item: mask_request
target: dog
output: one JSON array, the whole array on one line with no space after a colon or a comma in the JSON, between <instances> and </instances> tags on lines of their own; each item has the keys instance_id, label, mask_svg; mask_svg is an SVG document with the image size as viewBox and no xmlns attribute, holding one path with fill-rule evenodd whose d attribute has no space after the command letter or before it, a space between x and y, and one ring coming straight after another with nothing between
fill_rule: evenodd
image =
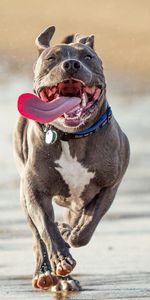
<instances>
[{"instance_id":1,"label":"dog","mask_svg":"<svg viewBox=\"0 0 150 300\"><path fill-rule=\"evenodd\" d=\"M78 34L66 37L63 43L50 47L50 42L55 30L53 25L41 33L36 39L39 55L34 70L34 93L40 98L40 102L49 105L54 104L59 116L50 122L41 123L20 116L14 132L14 145L16 162L20 177L20 199L33 234L36 265L32 283L35 288L48 289L55 291L71 290L75 291L80 290L80 283L69 275L77 264L69 251L70 247L80 247L88 244L99 222L112 204L118 188L128 165L130 152L128 139L119 126L114 117L106 97L106 84L101 60L94 49L94 35L86 36ZM53 209L52 200L61 206L66 208L64 223L56 223ZM59 101L65 106L78 100L74 107L61 114L61 109ZM46 120L46 111L39 108L39 114L42 120Z\"/></svg>"}]
</instances>

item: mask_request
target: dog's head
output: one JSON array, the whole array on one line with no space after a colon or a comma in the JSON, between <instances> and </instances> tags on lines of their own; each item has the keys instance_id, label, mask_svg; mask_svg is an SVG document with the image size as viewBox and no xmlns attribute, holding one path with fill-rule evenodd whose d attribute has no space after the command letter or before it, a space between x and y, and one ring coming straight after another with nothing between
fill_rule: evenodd
<instances>
[{"instance_id":1,"label":"dog's head","mask_svg":"<svg viewBox=\"0 0 150 300\"><path fill-rule=\"evenodd\" d=\"M93 124L99 114L100 109L105 99L105 80L101 60L93 49L94 43L94 35L88 36L75 35L73 42L66 44L67 40L60 44L50 47L49 43L55 31L55 27L52 26L48 28L37 37L36 42L40 55L35 66L34 75L34 92L44 101L51 101L59 97L64 96L69 98L72 97L81 97L81 102L76 107L55 120L52 124L57 127L57 128L67 132L74 132L85 129Z\"/></svg>"}]
</instances>

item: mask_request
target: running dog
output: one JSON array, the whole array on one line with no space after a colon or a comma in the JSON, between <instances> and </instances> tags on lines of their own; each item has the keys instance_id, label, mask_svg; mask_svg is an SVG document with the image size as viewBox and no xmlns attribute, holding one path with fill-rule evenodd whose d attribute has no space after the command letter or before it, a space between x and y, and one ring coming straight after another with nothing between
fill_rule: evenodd
<instances>
[{"instance_id":1,"label":"running dog","mask_svg":"<svg viewBox=\"0 0 150 300\"><path fill-rule=\"evenodd\" d=\"M94 49L94 35L86 36L77 34L73 37L68 37L61 43L50 47L50 41L56 28L52 26L41 33L36 40L39 54L34 70L34 93L40 100L30 107L32 111L32 119L20 116L14 133L14 144L16 161L21 180L20 189L21 202L34 237L34 250L36 261L36 268L33 278L33 287L44 289L51 288L52 291L73 290L80 290L80 283L69 275L77 264L70 253L70 247L80 247L88 244L98 224L111 205L113 201L129 162L129 144L127 138L114 118L106 97L106 84L101 60ZM63 223L56 223L53 208L52 199L58 204L66 208L66 212Z\"/></svg>"}]
</instances>

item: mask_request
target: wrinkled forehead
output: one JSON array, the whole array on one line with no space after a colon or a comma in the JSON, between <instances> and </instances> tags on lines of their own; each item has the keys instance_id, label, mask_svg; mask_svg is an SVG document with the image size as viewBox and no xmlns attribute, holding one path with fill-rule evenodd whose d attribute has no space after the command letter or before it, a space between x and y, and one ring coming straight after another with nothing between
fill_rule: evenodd
<instances>
[{"instance_id":1,"label":"wrinkled forehead","mask_svg":"<svg viewBox=\"0 0 150 300\"><path fill-rule=\"evenodd\" d=\"M79 43L72 43L70 44L59 44L52 47L48 48L47 49L43 51L42 56L45 57L49 56L50 55L55 55L63 57L67 59L74 58L79 59L77 58L82 58L83 55L83 57L86 55L91 55L91 56L96 58L97 59L101 62L100 58L98 56L95 51L91 48L83 44Z\"/></svg>"}]
</instances>

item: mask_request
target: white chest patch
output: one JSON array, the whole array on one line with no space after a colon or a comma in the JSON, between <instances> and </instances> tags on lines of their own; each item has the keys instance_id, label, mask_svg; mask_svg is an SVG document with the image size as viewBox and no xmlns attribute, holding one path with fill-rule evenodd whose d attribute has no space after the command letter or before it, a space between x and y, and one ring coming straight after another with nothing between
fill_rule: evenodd
<instances>
[{"instance_id":1,"label":"white chest patch","mask_svg":"<svg viewBox=\"0 0 150 300\"><path fill-rule=\"evenodd\" d=\"M73 158L70 153L69 146L70 145L66 142L61 142L62 146L62 153L60 157L56 162L59 166L60 167L56 167L57 171L61 174L64 180L69 187L70 192L71 196L69 198L73 200L78 199L76 198L80 199L81 195L84 190L85 186L89 184L90 180L95 176L95 172L89 172L87 168L85 168L82 164L78 162L76 157Z\"/></svg>"}]
</instances>

